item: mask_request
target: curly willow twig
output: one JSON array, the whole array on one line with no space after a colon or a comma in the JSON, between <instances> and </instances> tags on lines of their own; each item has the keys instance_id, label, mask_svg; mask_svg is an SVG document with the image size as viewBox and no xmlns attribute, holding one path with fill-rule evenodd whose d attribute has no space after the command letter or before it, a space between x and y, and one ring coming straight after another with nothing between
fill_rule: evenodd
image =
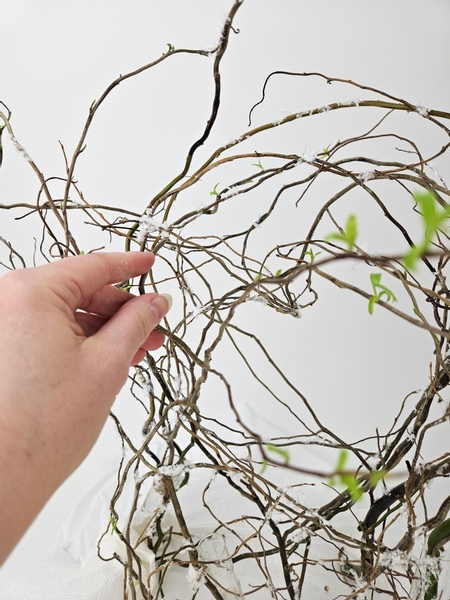
<instances>
[{"instance_id":1,"label":"curly willow twig","mask_svg":"<svg viewBox=\"0 0 450 600\"><path fill-rule=\"evenodd\" d=\"M260 101L250 110L249 120L281 77L318 78L375 95L371 98L334 103L292 113L279 120L257 126L215 149L209 137L218 119L222 92L222 65L242 0L233 3L214 51L171 48L158 59L114 80L92 106L71 159L64 157L66 168L63 199L54 199L46 178L13 135L10 111L0 113L2 127L39 178L37 201L0 205L2 210L27 210L19 219L37 212L44 224L39 250L48 261L55 246L60 256L80 253L75 228L68 215L82 211L92 233L99 230L122 241L127 251L133 246L158 254L158 268L138 282L122 282L123 289L171 291L176 297L173 311L160 327L166 336L164 351L148 358L130 374L130 390L142 409L142 437L127 433L118 416L112 415L125 449L110 507L111 518L99 543L99 557L118 560L124 568L124 598L166 598L171 579L179 577L178 597L195 599L200 584L209 598L298 598L318 594L317 584L325 575L332 598L382 598L431 597L442 567L439 554L446 541L450 498L440 486L430 491L429 483L450 473L450 452L430 455L429 440L442 434L450 415L445 395L450 379L448 359L450 294L446 281L449 252L446 222L441 221L415 270L404 267L404 256L414 244L410 218L420 211L416 190L431 191L437 210L447 211L449 190L432 162L448 156L450 112L418 106L372 87L318 73L276 71L267 76ZM413 392L399 401L394 422L385 430L374 429L364 440L346 439L335 431L330 416L320 417L310 394L301 390L301 380L271 354L264 324L250 316L248 306L275 313L278 319L293 319L319 305L326 284L347 295L429 334L433 349L429 380L412 405ZM213 58L214 99L203 133L191 144L182 169L139 211L89 202L74 179L77 163L96 115L116 86L184 53ZM342 108L352 111L371 110L368 131L338 141L319 152L305 151L254 150L262 135L300 126L329 112L340 118ZM402 243L406 251L377 253L349 240L353 221L341 222L339 209L345 199L358 217L363 200L373 208L381 242L386 231ZM407 114L426 123L434 148L425 152L415 137L395 128ZM338 466L326 469L304 464L304 448L326 450ZM283 414L287 432L275 427L269 437L261 430L260 397L268 417ZM220 557L205 558L205 540L220 542L222 533L227 543ZM222 348L240 363L238 376L220 360ZM323 504L309 501L308 491L323 482ZM11 268L23 257L4 237ZM110 554L102 547L107 533L113 533L117 549ZM204 144L209 158L194 166L194 154ZM326 359L317 361L317 376L326 377ZM192 191L208 200L200 208L192 203ZM293 320L292 339L285 342L291 353L298 331ZM393 476L401 477L401 483L389 485ZM383 143L386 159L376 150ZM325 339L329 328L324 322L322 334ZM320 184L329 181L329 194ZM131 488L131 501L123 503ZM359 506L367 499L362 515Z\"/></svg>"}]
</instances>

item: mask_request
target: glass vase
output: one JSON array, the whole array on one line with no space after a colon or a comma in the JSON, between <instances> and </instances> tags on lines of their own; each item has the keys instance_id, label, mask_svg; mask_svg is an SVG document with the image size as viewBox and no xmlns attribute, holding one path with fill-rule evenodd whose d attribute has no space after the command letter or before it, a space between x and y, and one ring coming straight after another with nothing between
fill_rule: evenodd
<instances>
[{"instance_id":1,"label":"glass vase","mask_svg":"<svg viewBox=\"0 0 450 600\"><path fill-rule=\"evenodd\" d=\"M205 536L198 542L197 549L199 561L206 563L207 575L216 586L221 595L224 600L235 600L242 597L242 591L240 583L235 573L232 561L226 545L226 541L224 535L213 533Z\"/></svg>"}]
</instances>

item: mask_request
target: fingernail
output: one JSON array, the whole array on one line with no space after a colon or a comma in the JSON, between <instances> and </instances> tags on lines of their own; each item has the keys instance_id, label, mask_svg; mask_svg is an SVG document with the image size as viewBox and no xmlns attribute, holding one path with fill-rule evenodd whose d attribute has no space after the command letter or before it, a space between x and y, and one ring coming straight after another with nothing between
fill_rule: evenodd
<instances>
[{"instance_id":1,"label":"fingernail","mask_svg":"<svg viewBox=\"0 0 450 600\"><path fill-rule=\"evenodd\" d=\"M167 312L169 312L171 308L173 303L173 299L171 295L167 293L160 294L163 296L167 299L168 305L169 306Z\"/></svg>"},{"instance_id":2,"label":"fingernail","mask_svg":"<svg viewBox=\"0 0 450 600\"><path fill-rule=\"evenodd\" d=\"M154 314L156 322L159 322L167 313L170 309L172 305L172 297L168 294L163 293L157 296L151 301L149 305ZM163 301L163 296L167 300Z\"/></svg>"}]
</instances>

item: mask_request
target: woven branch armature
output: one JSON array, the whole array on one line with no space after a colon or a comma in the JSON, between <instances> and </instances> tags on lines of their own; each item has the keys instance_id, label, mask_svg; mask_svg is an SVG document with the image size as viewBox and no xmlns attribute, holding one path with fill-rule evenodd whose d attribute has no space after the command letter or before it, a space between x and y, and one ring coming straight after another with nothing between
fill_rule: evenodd
<instances>
[{"instance_id":1,"label":"woven branch armature","mask_svg":"<svg viewBox=\"0 0 450 600\"><path fill-rule=\"evenodd\" d=\"M166 336L165 346L130 371L130 403L139 403L142 420L139 434L127 431L118 414L111 414L123 442L123 456L98 552L101 559L120 561L124 571L124 599L211 598L431 598L436 597L446 542L450 537L450 496L443 483L450 472L450 452L431 453L430 440L445 436L450 410L445 395L450 379L449 328L450 293L447 286L449 191L436 166L449 151L450 113L417 105L374 88L319 73L277 71L269 74L253 107L245 107L251 124L239 137L213 148L210 138L219 117L223 91L222 64L235 35L246 36L235 24L243 0L235 1L214 50L179 49L172 47L154 61L116 79L91 106L79 140L71 157L62 146L65 174L45 176L14 135L14 107L2 105L0 133L23 154L38 178L39 187L35 201L0 206L18 216L17 226L36 213L43 224L37 250L45 261L103 249L105 234L126 250L152 251L158 257L154 269L137 281L124 281L119 286L136 294L153 291L172 293L174 308L159 326ZM357 299L368 315L385 311L408 328L419 328L431 343L429 377L419 392L413 389L405 398L396 398L395 419L383 431L375 425L366 437L345 439L334 431L332 418L317 409L321 399L302 389L302 377L271 349L281 324L286 354L293 354L302 324L330 291ZM77 162L89 152L87 142L92 124L118 85L138 77L151 77L153 67L187 53L212 63L213 100L203 133L193 140L180 172L138 210L98 203L84 195L77 177ZM351 100L297 109L272 122L254 125L267 94L291 79L318 80L328 89L347 89ZM345 119L367 110L371 125L316 152L305 148L301 134L305 122ZM376 216L373 227L379 243L376 252L359 243L361 214L367 209ZM8 258L2 264L7 269L24 267L26 261L5 235L1 239ZM317 358L317 378L326 377L326 341L329 324L323 321L324 355ZM316 451L330 457L330 468L319 468L303 457ZM77 236L88 227L93 246L82 249ZM286 429L266 429L273 416L286 422ZM424 131L428 141L424 150L414 134ZM178 596L168 592L172 578L177 578ZM63 195L53 193L54 181L63 186ZM410 223L423 223L421 238ZM264 415L257 411L264 401Z\"/></svg>"}]
</instances>

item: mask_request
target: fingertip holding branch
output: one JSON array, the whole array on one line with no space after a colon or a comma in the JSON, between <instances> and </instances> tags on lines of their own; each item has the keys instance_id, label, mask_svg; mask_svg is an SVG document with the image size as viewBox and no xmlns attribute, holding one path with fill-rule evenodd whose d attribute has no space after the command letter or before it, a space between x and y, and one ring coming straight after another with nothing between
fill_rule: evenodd
<instances>
[{"instance_id":1,"label":"fingertip holding branch","mask_svg":"<svg viewBox=\"0 0 450 600\"><path fill-rule=\"evenodd\" d=\"M167 293L162 293L151 299L149 305L153 313L155 320L156 324L169 312L172 306L173 302L172 296Z\"/></svg>"}]
</instances>

